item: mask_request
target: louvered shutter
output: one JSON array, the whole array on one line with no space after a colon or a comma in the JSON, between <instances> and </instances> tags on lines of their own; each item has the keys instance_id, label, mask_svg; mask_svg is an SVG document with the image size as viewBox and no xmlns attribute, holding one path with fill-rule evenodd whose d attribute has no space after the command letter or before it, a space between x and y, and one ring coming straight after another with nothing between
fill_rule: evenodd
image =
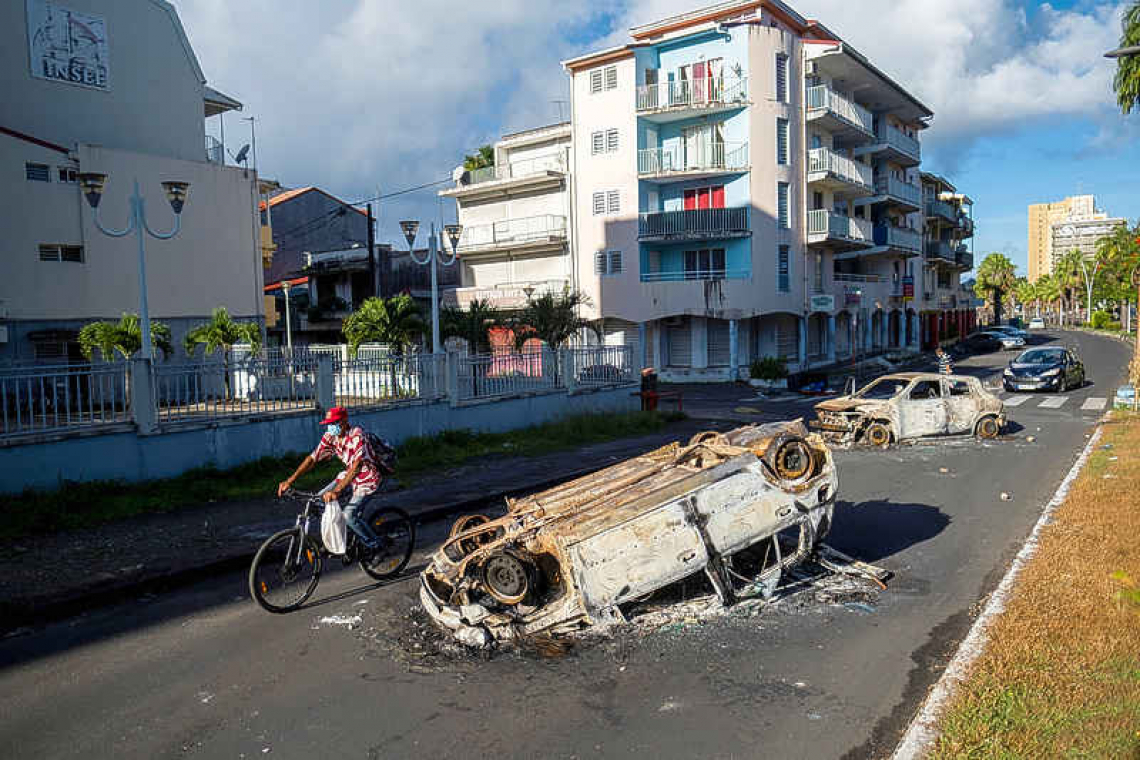
<instances>
[{"instance_id":1,"label":"louvered shutter","mask_svg":"<svg viewBox=\"0 0 1140 760\"><path fill-rule=\"evenodd\" d=\"M591 134L591 150L592 154L600 154L604 152L605 148L605 133L601 131L598 131Z\"/></svg>"},{"instance_id":2,"label":"louvered shutter","mask_svg":"<svg viewBox=\"0 0 1140 760\"><path fill-rule=\"evenodd\" d=\"M599 251L595 253L595 275L606 275L607 255L605 251Z\"/></svg>"},{"instance_id":3,"label":"louvered shutter","mask_svg":"<svg viewBox=\"0 0 1140 760\"><path fill-rule=\"evenodd\" d=\"M675 325L667 328L668 358L668 367L690 367L692 350L691 343L691 333L689 321L685 318L680 325Z\"/></svg>"},{"instance_id":4,"label":"louvered shutter","mask_svg":"<svg viewBox=\"0 0 1140 760\"><path fill-rule=\"evenodd\" d=\"M590 72L590 93L598 93L602 91L603 81L603 73L601 69L595 69Z\"/></svg>"},{"instance_id":5,"label":"louvered shutter","mask_svg":"<svg viewBox=\"0 0 1140 760\"><path fill-rule=\"evenodd\" d=\"M776 59L776 98L777 102L787 102L788 98L787 81L787 71L788 57L783 54L777 54Z\"/></svg>"},{"instance_id":6,"label":"louvered shutter","mask_svg":"<svg viewBox=\"0 0 1140 760\"><path fill-rule=\"evenodd\" d=\"M707 319L708 363L709 367L720 367L729 365L730 357L730 333L728 321L724 320Z\"/></svg>"},{"instance_id":7,"label":"louvered shutter","mask_svg":"<svg viewBox=\"0 0 1140 760\"><path fill-rule=\"evenodd\" d=\"M617 70L616 66L608 66L605 70L605 90L612 90L617 88Z\"/></svg>"},{"instance_id":8,"label":"louvered shutter","mask_svg":"<svg viewBox=\"0 0 1140 760\"><path fill-rule=\"evenodd\" d=\"M618 148L618 131L615 127L611 129L607 130L605 138L605 148L606 152L617 152Z\"/></svg>"},{"instance_id":9,"label":"louvered shutter","mask_svg":"<svg viewBox=\"0 0 1140 760\"><path fill-rule=\"evenodd\" d=\"M620 210L620 192L617 190L610 190L607 194L607 213L612 214L617 214Z\"/></svg>"},{"instance_id":10,"label":"louvered shutter","mask_svg":"<svg viewBox=\"0 0 1140 760\"><path fill-rule=\"evenodd\" d=\"M621 274L623 270L622 251L609 251L609 274Z\"/></svg>"},{"instance_id":11,"label":"louvered shutter","mask_svg":"<svg viewBox=\"0 0 1140 760\"><path fill-rule=\"evenodd\" d=\"M605 213L606 203L605 192L598 191L600 192L594 192L592 198L593 215L601 215Z\"/></svg>"}]
</instances>

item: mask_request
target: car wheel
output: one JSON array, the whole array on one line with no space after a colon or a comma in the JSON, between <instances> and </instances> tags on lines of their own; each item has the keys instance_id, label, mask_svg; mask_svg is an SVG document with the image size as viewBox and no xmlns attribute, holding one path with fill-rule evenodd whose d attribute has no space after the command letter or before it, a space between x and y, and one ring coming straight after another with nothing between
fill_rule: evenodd
<instances>
[{"instance_id":1,"label":"car wheel","mask_svg":"<svg viewBox=\"0 0 1140 760\"><path fill-rule=\"evenodd\" d=\"M980 420L977 424L975 432L976 436L983 439L991 440L997 437L1000 433L1000 427L996 418L991 416L987 416Z\"/></svg>"},{"instance_id":2,"label":"car wheel","mask_svg":"<svg viewBox=\"0 0 1140 760\"><path fill-rule=\"evenodd\" d=\"M879 422L873 422L867 428L864 434L864 439L869 445L880 448L885 448L889 446L891 439L891 435L889 427L883 423Z\"/></svg>"}]
</instances>

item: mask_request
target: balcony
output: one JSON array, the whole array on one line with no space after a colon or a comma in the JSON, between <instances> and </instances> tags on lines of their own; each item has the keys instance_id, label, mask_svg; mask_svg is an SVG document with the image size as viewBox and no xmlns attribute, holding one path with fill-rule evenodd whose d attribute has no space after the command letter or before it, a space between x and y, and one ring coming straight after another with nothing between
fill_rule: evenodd
<instances>
[{"instance_id":1,"label":"balcony","mask_svg":"<svg viewBox=\"0 0 1140 760\"><path fill-rule=\"evenodd\" d=\"M961 237L966 238L974 237L975 229L974 220L965 214L960 214L958 218L957 222Z\"/></svg>"},{"instance_id":2,"label":"balcony","mask_svg":"<svg viewBox=\"0 0 1140 760\"><path fill-rule=\"evenodd\" d=\"M922 238L920 233L911 229L886 225L877 225L874 229L874 239L876 246L884 246L892 251L918 255L922 250Z\"/></svg>"},{"instance_id":3,"label":"balcony","mask_svg":"<svg viewBox=\"0 0 1140 760\"><path fill-rule=\"evenodd\" d=\"M565 279L551 279L547 280L501 284L491 287L470 287L449 289L443 293L442 302L446 305L454 306L466 310L474 300L484 301L495 308L508 310L524 308L529 298L550 294L560 294L569 288L569 281Z\"/></svg>"},{"instance_id":4,"label":"balcony","mask_svg":"<svg viewBox=\"0 0 1140 760\"><path fill-rule=\"evenodd\" d=\"M921 164L921 152L919 140L907 135L897 128L887 124L880 124L875 132L874 141L871 145L863 146L855 149L855 155L866 155L873 154L877 157L887 159L906 167L915 166Z\"/></svg>"},{"instance_id":5,"label":"balcony","mask_svg":"<svg viewBox=\"0 0 1140 760\"><path fill-rule=\"evenodd\" d=\"M974 253L968 250L964 247L959 247L955 253L956 265L966 272L974 268Z\"/></svg>"},{"instance_id":6,"label":"balcony","mask_svg":"<svg viewBox=\"0 0 1140 760\"><path fill-rule=\"evenodd\" d=\"M873 197L854 200L856 205L865 205L879 203L890 203L908 212L919 211L922 207L921 189L917 186L900 180L891 175L876 177L874 188L874 193Z\"/></svg>"},{"instance_id":7,"label":"balcony","mask_svg":"<svg viewBox=\"0 0 1140 760\"><path fill-rule=\"evenodd\" d=\"M874 138L873 119L870 112L845 96L841 95L825 85L806 88L807 121L818 124L831 133L850 138L869 140Z\"/></svg>"},{"instance_id":8,"label":"balcony","mask_svg":"<svg viewBox=\"0 0 1140 760\"><path fill-rule=\"evenodd\" d=\"M828 148L817 148L808 151L808 183L813 189L830 190L840 197L859 197L874 194L873 170L870 166L838 154Z\"/></svg>"},{"instance_id":9,"label":"balcony","mask_svg":"<svg viewBox=\"0 0 1140 760\"><path fill-rule=\"evenodd\" d=\"M677 270L650 272L641 272L639 281L648 283L663 282L680 282L747 279L752 275L749 269L715 269Z\"/></svg>"},{"instance_id":10,"label":"balcony","mask_svg":"<svg viewBox=\"0 0 1140 760\"><path fill-rule=\"evenodd\" d=\"M751 234L749 230L748 207L733 208L714 208L642 213L639 219L638 237L640 241L649 242L701 240L712 240L745 237Z\"/></svg>"},{"instance_id":11,"label":"balcony","mask_svg":"<svg viewBox=\"0 0 1140 760\"><path fill-rule=\"evenodd\" d=\"M440 195L447 197L473 198L479 196L492 196L556 187L563 182L568 170L565 154L561 152L464 172L456 187L441 191Z\"/></svg>"},{"instance_id":12,"label":"balcony","mask_svg":"<svg viewBox=\"0 0 1140 760\"><path fill-rule=\"evenodd\" d=\"M926 258L933 262L947 263L952 265L956 263L956 252L955 248L952 244L945 241L935 240L926 240Z\"/></svg>"},{"instance_id":13,"label":"balcony","mask_svg":"<svg viewBox=\"0 0 1140 760\"><path fill-rule=\"evenodd\" d=\"M719 113L748 105L747 76L737 79L727 80L720 78L703 78L685 81L675 81L637 87L636 94L636 109L638 116L652 122L660 123Z\"/></svg>"},{"instance_id":14,"label":"balcony","mask_svg":"<svg viewBox=\"0 0 1140 760\"><path fill-rule=\"evenodd\" d=\"M748 170L748 144L735 142L714 143L699 144L696 150L687 150L684 146L646 149L638 151L638 171L640 179L659 182L680 181L707 178L729 173L740 173Z\"/></svg>"},{"instance_id":15,"label":"balcony","mask_svg":"<svg viewBox=\"0 0 1140 760\"><path fill-rule=\"evenodd\" d=\"M822 209L808 211L808 244L826 244L840 248L864 248L874 245L872 225L869 221L842 215Z\"/></svg>"},{"instance_id":16,"label":"balcony","mask_svg":"<svg viewBox=\"0 0 1140 760\"><path fill-rule=\"evenodd\" d=\"M926 205L925 213L928 218L937 219L941 219L952 224L958 224L959 213L956 207L952 204L939 200L927 200Z\"/></svg>"},{"instance_id":17,"label":"balcony","mask_svg":"<svg viewBox=\"0 0 1140 760\"><path fill-rule=\"evenodd\" d=\"M491 224L464 226L458 250L459 255L467 255L508 250L535 252L542 250L560 250L565 246L567 238L566 216L548 214L522 218L505 220Z\"/></svg>"}]
</instances>

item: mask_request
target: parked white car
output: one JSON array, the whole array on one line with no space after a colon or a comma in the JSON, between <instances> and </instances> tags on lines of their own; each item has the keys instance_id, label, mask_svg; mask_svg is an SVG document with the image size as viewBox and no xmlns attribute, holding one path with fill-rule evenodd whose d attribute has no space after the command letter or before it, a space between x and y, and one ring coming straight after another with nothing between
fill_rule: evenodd
<instances>
[{"instance_id":1,"label":"parked white car","mask_svg":"<svg viewBox=\"0 0 1140 760\"><path fill-rule=\"evenodd\" d=\"M1046 327L1044 319L1039 317L1034 317L1028 324L1028 329L1032 330L1037 329L1046 329Z\"/></svg>"},{"instance_id":2,"label":"parked white car","mask_svg":"<svg viewBox=\"0 0 1140 760\"><path fill-rule=\"evenodd\" d=\"M989 335L1000 341L1004 350L1013 350L1025 347L1025 339L999 330L984 330L983 334Z\"/></svg>"}]
</instances>

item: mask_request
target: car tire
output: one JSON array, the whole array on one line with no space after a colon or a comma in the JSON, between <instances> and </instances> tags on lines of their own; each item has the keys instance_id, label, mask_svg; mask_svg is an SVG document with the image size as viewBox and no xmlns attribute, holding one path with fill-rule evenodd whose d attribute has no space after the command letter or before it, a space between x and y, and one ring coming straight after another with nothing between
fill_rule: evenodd
<instances>
[{"instance_id":1,"label":"car tire","mask_svg":"<svg viewBox=\"0 0 1140 760\"><path fill-rule=\"evenodd\" d=\"M996 417L990 416L981 418L975 428L975 435L979 438L987 440L991 440L998 437L1001 431L1001 427Z\"/></svg>"},{"instance_id":2,"label":"car tire","mask_svg":"<svg viewBox=\"0 0 1140 760\"><path fill-rule=\"evenodd\" d=\"M868 445L880 448L885 448L889 447L891 440L891 435L890 428L885 424L881 422L872 422L864 432L863 439Z\"/></svg>"}]
</instances>

